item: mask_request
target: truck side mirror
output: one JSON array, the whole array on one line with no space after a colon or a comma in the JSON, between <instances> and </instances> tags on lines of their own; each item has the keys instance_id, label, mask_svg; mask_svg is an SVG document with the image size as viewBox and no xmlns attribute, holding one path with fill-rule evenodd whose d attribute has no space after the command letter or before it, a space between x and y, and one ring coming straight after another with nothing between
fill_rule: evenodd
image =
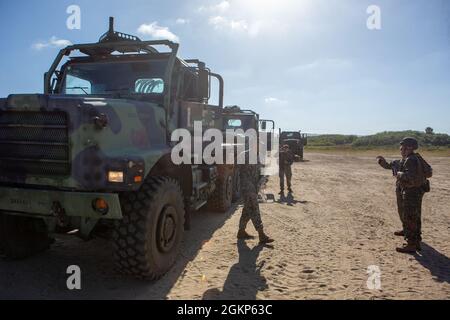
<instances>
[{"instance_id":1,"label":"truck side mirror","mask_svg":"<svg viewBox=\"0 0 450 320\"><path fill-rule=\"evenodd\" d=\"M198 93L201 98L208 99L209 97L209 80L210 78L209 71L204 69L199 69L198 76L199 74L198 81Z\"/></svg>"},{"instance_id":2,"label":"truck side mirror","mask_svg":"<svg viewBox=\"0 0 450 320\"><path fill-rule=\"evenodd\" d=\"M266 121L263 121L261 124L262 131L263 129L264 131L267 129L267 125Z\"/></svg>"},{"instance_id":3,"label":"truck side mirror","mask_svg":"<svg viewBox=\"0 0 450 320\"><path fill-rule=\"evenodd\" d=\"M272 135L269 131L267 134L267 151L272 151L273 147L272 149Z\"/></svg>"}]
</instances>

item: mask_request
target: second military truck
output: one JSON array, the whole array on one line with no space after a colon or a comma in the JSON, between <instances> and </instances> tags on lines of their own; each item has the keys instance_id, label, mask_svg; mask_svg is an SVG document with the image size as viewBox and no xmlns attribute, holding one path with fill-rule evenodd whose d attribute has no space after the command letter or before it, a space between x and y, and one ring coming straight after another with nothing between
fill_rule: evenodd
<instances>
[{"instance_id":1,"label":"second military truck","mask_svg":"<svg viewBox=\"0 0 450 320\"><path fill-rule=\"evenodd\" d=\"M307 134L303 134L299 131L285 131L280 133L280 146L287 145L289 146L294 155L296 160L301 162L304 158L304 148L307 144L308 139L307 138Z\"/></svg>"}]
</instances>

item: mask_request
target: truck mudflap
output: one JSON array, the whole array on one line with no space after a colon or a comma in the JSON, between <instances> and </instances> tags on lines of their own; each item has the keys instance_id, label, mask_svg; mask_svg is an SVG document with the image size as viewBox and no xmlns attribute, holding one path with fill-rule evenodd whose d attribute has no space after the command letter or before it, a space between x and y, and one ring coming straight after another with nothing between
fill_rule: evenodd
<instances>
[{"instance_id":1,"label":"truck mudflap","mask_svg":"<svg viewBox=\"0 0 450 320\"><path fill-rule=\"evenodd\" d=\"M68 217L79 217L97 219L122 219L122 213L118 194L110 193L90 193L63 191L54 191L6 187L0 187L0 211L9 212L13 214L41 217L43 218L50 217L56 217L62 214ZM101 208L96 204L101 203Z\"/></svg>"}]
</instances>

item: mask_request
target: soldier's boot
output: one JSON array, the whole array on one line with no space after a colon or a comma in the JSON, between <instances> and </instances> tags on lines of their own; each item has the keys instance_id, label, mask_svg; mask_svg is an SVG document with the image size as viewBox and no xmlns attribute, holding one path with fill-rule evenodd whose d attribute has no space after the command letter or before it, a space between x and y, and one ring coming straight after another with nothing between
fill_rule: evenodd
<instances>
[{"instance_id":1,"label":"soldier's boot","mask_svg":"<svg viewBox=\"0 0 450 320\"><path fill-rule=\"evenodd\" d=\"M292 188L290 186L288 189L288 192L292 194L293 192Z\"/></svg>"},{"instance_id":2,"label":"soldier's boot","mask_svg":"<svg viewBox=\"0 0 450 320\"><path fill-rule=\"evenodd\" d=\"M404 231L402 230L400 231L398 231L394 232L395 237L396 236L400 236L404 237L405 235Z\"/></svg>"},{"instance_id":3,"label":"soldier's boot","mask_svg":"<svg viewBox=\"0 0 450 320\"><path fill-rule=\"evenodd\" d=\"M400 247L396 248L396 251L400 253L402 253L413 254L417 252L417 244L412 242L409 242L402 247Z\"/></svg>"},{"instance_id":4,"label":"soldier's boot","mask_svg":"<svg viewBox=\"0 0 450 320\"><path fill-rule=\"evenodd\" d=\"M270 237L265 234L263 228L259 229L261 230L258 230L259 238L259 244L267 244L272 243L276 240L270 238Z\"/></svg>"},{"instance_id":5,"label":"soldier's boot","mask_svg":"<svg viewBox=\"0 0 450 320\"><path fill-rule=\"evenodd\" d=\"M247 240L254 239L255 237L249 234L244 230L239 230L237 236L237 238L243 240Z\"/></svg>"},{"instance_id":6,"label":"soldier's boot","mask_svg":"<svg viewBox=\"0 0 450 320\"><path fill-rule=\"evenodd\" d=\"M420 252L421 251L422 251L421 243L419 240L416 245L416 250Z\"/></svg>"}]
</instances>

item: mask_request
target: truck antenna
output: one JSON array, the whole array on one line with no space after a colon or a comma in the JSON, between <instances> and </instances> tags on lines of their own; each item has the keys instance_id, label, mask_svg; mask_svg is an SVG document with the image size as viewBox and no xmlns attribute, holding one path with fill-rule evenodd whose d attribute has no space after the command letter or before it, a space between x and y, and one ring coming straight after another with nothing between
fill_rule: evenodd
<instances>
[{"instance_id":1,"label":"truck antenna","mask_svg":"<svg viewBox=\"0 0 450 320\"><path fill-rule=\"evenodd\" d=\"M114 17L109 17L109 29L108 33L110 34L114 34Z\"/></svg>"},{"instance_id":2,"label":"truck antenna","mask_svg":"<svg viewBox=\"0 0 450 320\"><path fill-rule=\"evenodd\" d=\"M109 28L107 32L100 37L99 41L100 43L109 42L121 42L125 41L132 42L139 42L141 41L138 37L120 32L116 32L114 29L114 17L109 17Z\"/></svg>"}]
</instances>

